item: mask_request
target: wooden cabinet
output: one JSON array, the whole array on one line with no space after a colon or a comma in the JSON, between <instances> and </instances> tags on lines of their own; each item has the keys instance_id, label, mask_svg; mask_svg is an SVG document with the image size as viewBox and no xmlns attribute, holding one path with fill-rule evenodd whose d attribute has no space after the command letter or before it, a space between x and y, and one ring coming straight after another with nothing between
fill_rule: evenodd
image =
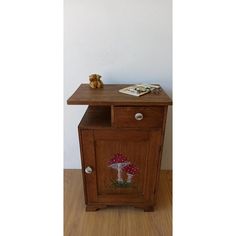
<instances>
[{"instance_id":1,"label":"wooden cabinet","mask_svg":"<svg viewBox=\"0 0 236 236\"><path fill-rule=\"evenodd\" d=\"M68 104L88 104L89 106L85 114L78 127L83 174L85 202L87 211L92 211L112 205L126 205L143 208L146 211L152 211L157 197L158 183L161 161L161 157L167 109L171 102L170 98L163 92L159 95L149 94L142 97L131 97L133 96L118 93L119 88L129 86L127 85L108 85L101 89L92 89L87 85L84 84L76 91L68 101Z\"/></svg>"}]
</instances>

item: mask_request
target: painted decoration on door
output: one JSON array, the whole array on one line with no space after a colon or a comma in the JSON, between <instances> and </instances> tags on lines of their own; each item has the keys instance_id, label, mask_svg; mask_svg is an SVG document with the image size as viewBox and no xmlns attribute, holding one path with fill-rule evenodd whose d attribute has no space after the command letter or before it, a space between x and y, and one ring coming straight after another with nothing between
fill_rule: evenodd
<instances>
[{"instance_id":1,"label":"painted decoration on door","mask_svg":"<svg viewBox=\"0 0 236 236\"><path fill-rule=\"evenodd\" d=\"M131 187L133 183L132 182L133 177L138 173L138 168L133 164L129 161L128 161L127 157L120 153L117 153L113 155L113 156L108 162L108 167L112 168L116 170L117 170L117 179L112 179L112 185L115 187L124 188Z\"/></svg>"}]
</instances>

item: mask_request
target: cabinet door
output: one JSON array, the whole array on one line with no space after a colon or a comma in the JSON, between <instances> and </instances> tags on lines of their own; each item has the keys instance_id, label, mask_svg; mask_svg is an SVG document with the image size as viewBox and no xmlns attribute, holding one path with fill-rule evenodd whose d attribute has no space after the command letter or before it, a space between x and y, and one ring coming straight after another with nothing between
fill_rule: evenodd
<instances>
[{"instance_id":1,"label":"cabinet door","mask_svg":"<svg viewBox=\"0 0 236 236\"><path fill-rule=\"evenodd\" d=\"M161 132L157 130L152 131L126 130L113 129L111 130L81 130L80 138L82 150L82 160L85 188L86 203L122 204L129 203L153 203L154 194L158 168ZM92 173L86 173L85 168L89 165L92 169Z\"/></svg>"}]
</instances>

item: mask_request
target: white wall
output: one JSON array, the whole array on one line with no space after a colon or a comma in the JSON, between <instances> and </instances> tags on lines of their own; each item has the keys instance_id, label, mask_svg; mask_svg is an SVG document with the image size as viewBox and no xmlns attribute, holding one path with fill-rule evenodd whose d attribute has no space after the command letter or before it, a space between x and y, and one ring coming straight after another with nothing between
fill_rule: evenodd
<instances>
[{"instance_id":1,"label":"white wall","mask_svg":"<svg viewBox=\"0 0 236 236\"><path fill-rule=\"evenodd\" d=\"M65 29L64 46L64 91L65 99L64 103L65 107L64 112L64 168L81 168L77 131L77 126L84 113L86 106L70 106L66 105L66 101L69 97L81 83L88 83L88 74L95 73L102 74L104 83L136 83L140 82L153 83L160 83L167 93L172 96L172 4L171 0L121 0L117 1L107 0L65 0L64 31ZM172 169L172 129L171 125L172 121L171 108L169 108L163 157L162 169Z\"/></svg>"}]
</instances>

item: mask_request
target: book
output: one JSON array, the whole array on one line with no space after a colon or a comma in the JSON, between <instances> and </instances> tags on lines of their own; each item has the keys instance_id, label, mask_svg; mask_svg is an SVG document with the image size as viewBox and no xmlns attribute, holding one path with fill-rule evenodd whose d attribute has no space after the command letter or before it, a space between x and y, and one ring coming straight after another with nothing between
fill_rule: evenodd
<instances>
[{"instance_id":1,"label":"book","mask_svg":"<svg viewBox=\"0 0 236 236\"><path fill-rule=\"evenodd\" d=\"M119 90L120 93L128 94L129 95L138 96L138 97L148 93L156 89L160 89L160 86L159 85L143 84L135 84L137 85L133 85Z\"/></svg>"}]
</instances>

